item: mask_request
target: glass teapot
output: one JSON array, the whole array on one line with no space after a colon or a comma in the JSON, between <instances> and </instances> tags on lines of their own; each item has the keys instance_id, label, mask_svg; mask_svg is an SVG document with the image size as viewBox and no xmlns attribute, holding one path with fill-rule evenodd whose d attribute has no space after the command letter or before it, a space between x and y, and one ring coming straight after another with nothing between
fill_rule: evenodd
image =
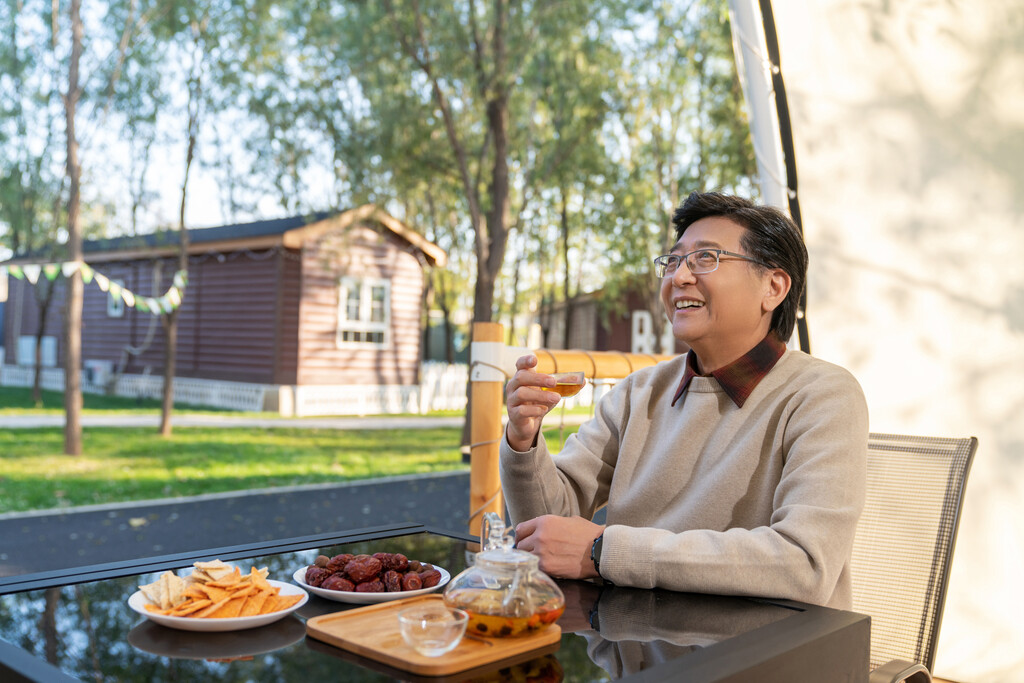
<instances>
[{"instance_id":1,"label":"glass teapot","mask_svg":"<svg viewBox=\"0 0 1024 683\"><path fill-rule=\"evenodd\" d=\"M464 610L470 615L466 634L489 637L513 637L531 634L556 621L564 611L565 605L564 595L552 579L539 569L539 559L531 553L514 549L513 529L506 528L501 517L494 512L484 514L481 535L482 551L475 555L474 564L450 581L444 592L444 600L450 606Z\"/></svg>"}]
</instances>

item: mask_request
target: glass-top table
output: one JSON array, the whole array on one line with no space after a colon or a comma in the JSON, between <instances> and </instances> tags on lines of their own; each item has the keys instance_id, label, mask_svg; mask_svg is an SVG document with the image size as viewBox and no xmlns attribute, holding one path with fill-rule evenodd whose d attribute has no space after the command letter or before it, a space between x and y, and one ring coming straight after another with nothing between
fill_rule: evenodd
<instances>
[{"instance_id":1,"label":"glass-top table","mask_svg":"<svg viewBox=\"0 0 1024 683\"><path fill-rule=\"evenodd\" d=\"M267 566L270 578L289 582L296 569L310 564L318 554L394 552L444 568L453 576L465 569L476 547L474 537L412 524L402 524L34 574L0 578L0 681L196 681L442 681L598 681L603 680L774 681L867 680L870 631L870 618L855 613L784 601L632 589L577 581L559 582L566 596L566 612L558 622L563 632L561 642L537 652L445 678L419 677L307 637L304 621L316 616L360 607L313 596L294 614L266 627L228 633L194 633L164 628L130 610L126 601L140 584L154 581L163 570L182 570L198 560L221 559L244 568Z\"/></svg>"}]
</instances>

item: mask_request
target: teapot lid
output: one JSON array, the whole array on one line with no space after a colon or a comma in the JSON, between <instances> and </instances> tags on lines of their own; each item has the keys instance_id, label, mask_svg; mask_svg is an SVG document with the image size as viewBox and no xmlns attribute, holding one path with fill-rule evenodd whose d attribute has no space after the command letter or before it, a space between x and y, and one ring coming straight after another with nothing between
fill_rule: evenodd
<instances>
[{"instance_id":1,"label":"teapot lid","mask_svg":"<svg viewBox=\"0 0 1024 683\"><path fill-rule=\"evenodd\" d=\"M497 513L488 512L483 515L481 530L481 551L476 556L476 561L513 567L530 566L536 567L540 560L534 555L524 551L515 549L514 529L505 525L503 520Z\"/></svg>"}]
</instances>

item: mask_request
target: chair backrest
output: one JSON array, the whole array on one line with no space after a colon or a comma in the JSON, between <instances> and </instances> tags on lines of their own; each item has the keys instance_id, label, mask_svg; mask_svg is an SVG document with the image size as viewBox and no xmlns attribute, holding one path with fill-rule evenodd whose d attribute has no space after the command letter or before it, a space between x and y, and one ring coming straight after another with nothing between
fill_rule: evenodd
<instances>
[{"instance_id":1,"label":"chair backrest","mask_svg":"<svg viewBox=\"0 0 1024 683\"><path fill-rule=\"evenodd\" d=\"M914 661L932 670L967 476L977 445L977 438L954 439L878 434L869 435L866 505L855 536L852 560L853 610L871 616L871 669L894 659Z\"/></svg>"}]
</instances>

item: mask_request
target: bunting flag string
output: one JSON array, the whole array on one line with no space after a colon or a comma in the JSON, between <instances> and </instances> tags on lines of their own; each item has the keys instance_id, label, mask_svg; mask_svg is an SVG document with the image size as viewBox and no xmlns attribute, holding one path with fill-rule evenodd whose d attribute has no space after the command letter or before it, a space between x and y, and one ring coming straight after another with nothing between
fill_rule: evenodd
<instances>
[{"instance_id":1,"label":"bunting flag string","mask_svg":"<svg viewBox=\"0 0 1024 683\"><path fill-rule=\"evenodd\" d=\"M98 288L115 300L121 299L126 306L155 315L169 314L181 305L188 278L187 270L179 270L174 274L171 285L161 297L146 297L135 294L83 262L70 261L61 263L28 264L1 266L14 278L36 285L41 276L52 283L58 276L70 277L76 272L80 272L84 284L95 283Z\"/></svg>"}]
</instances>

